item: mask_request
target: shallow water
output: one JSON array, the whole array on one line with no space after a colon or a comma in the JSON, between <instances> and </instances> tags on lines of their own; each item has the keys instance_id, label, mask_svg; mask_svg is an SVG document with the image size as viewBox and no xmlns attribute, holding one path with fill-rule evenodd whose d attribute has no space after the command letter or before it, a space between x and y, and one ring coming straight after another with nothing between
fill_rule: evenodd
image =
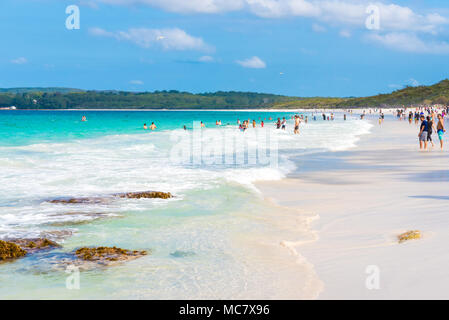
<instances>
[{"instance_id":1,"label":"shallow water","mask_svg":"<svg viewBox=\"0 0 449 320\"><path fill-rule=\"evenodd\" d=\"M355 119L343 121L340 114L335 121L314 120L308 113L309 123L301 126L301 136L293 136L291 112L147 111L3 111L0 117L0 238L35 237L44 234L64 244L62 248L0 265L0 298L181 298L308 298L314 295L309 283L319 284L313 277L313 268L280 245L282 240L299 241L313 237L307 223L313 214L287 210L282 211L274 205L266 202L251 183L257 180L279 180L295 169L294 156L298 154L344 150L354 146L360 135L369 133L369 123ZM152 250L152 254L121 265L81 272L81 290L67 290L66 284L67 273L53 268L54 263L80 246L117 246L130 249ZM176 195L172 200L116 199L106 203L70 205L52 204L47 201L63 197L102 197L116 193L146 190L166 191ZM264 129L250 129L243 133L235 126L237 119L266 119ZM286 131L276 130L268 117L289 119ZM175 150L189 149L187 161L178 162ZM198 136L193 130L194 121L202 121L207 125ZM260 144L266 138L276 144L266 143L262 148L269 156L269 163L260 152ZM159 129L153 132L143 130L141 126L155 122ZM234 141L233 147L215 149L225 145L225 137ZM214 158L209 156L214 149L220 155ZM221 120L224 125L216 128L215 120ZM80 122L82 114L87 116L88 122ZM204 155L199 161L194 161L197 154Z\"/></svg>"}]
</instances>

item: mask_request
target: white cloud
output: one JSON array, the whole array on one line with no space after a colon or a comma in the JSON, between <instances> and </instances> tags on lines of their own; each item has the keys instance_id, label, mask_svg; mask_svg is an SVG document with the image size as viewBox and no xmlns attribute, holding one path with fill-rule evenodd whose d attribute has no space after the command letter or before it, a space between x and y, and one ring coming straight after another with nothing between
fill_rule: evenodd
<instances>
[{"instance_id":1,"label":"white cloud","mask_svg":"<svg viewBox=\"0 0 449 320\"><path fill-rule=\"evenodd\" d=\"M314 23L312 26L312 30L315 32L319 33L326 32L327 30L324 26Z\"/></svg>"},{"instance_id":2,"label":"white cloud","mask_svg":"<svg viewBox=\"0 0 449 320\"><path fill-rule=\"evenodd\" d=\"M82 6L88 7L92 9L97 9L99 8L97 3L95 1L91 0L79 0L78 3L81 7Z\"/></svg>"},{"instance_id":3,"label":"white cloud","mask_svg":"<svg viewBox=\"0 0 449 320\"><path fill-rule=\"evenodd\" d=\"M243 60L239 60L235 62L237 63L243 67L248 68L254 68L259 69L266 68L266 63L258 57L256 56Z\"/></svg>"},{"instance_id":4,"label":"white cloud","mask_svg":"<svg viewBox=\"0 0 449 320\"><path fill-rule=\"evenodd\" d=\"M25 64L29 61L24 57L19 57L19 58L11 60L11 63L16 64L20 64L18 65Z\"/></svg>"},{"instance_id":5,"label":"white cloud","mask_svg":"<svg viewBox=\"0 0 449 320\"><path fill-rule=\"evenodd\" d=\"M97 0L98 2L117 5L148 5L160 8L170 12L187 13L218 13L232 11L241 10L245 4L245 0Z\"/></svg>"},{"instance_id":6,"label":"white cloud","mask_svg":"<svg viewBox=\"0 0 449 320\"><path fill-rule=\"evenodd\" d=\"M320 7L313 3L312 1L300 0L244 0L245 4L249 11L258 16L268 18L276 18L288 16L292 16L315 17L320 15Z\"/></svg>"},{"instance_id":7,"label":"white cloud","mask_svg":"<svg viewBox=\"0 0 449 320\"><path fill-rule=\"evenodd\" d=\"M347 30L341 30L339 33L340 36L346 38L350 38L351 36L351 32Z\"/></svg>"},{"instance_id":8,"label":"white cloud","mask_svg":"<svg viewBox=\"0 0 449 320\"><path fill-rule=\"evenodd\" d=\"M364 28L367 17L366 8L372 4L378 6L380 12L381 28L386 31L415 31L436 33L441 26L449 24L449 19L437 13L421 14L415 12L410 8L392 3L376 2L369 0L248 0L95 0L103 3L119 5L147 5L160 8L167 11L182 13L199 13L210 14L234 11L246 11L258 16L268 18L277 18L290 16L307 17L315 18L321 21L325 21L331 25L338 24L351 25L355 27Z\"/></svg>"},{"instance_id":9,"label":"white cloud","mask_svg":"<svg viewBox=\"0 0 449 320\"><path fill-rule=\"evenodd\" d=\"M198 61L207 63L209 62L213 62L214 60L214 58L210 56L206 56L208 55L204 56L203 56L198 59Z\"/></svg>"},{"instance_id":10,"label":"white cloud","mask_svg":"<svg viewBox=\"0 0 449 320\"><path fill-rule=\"evenodd\" d=\"M416 79L412 78L411 77L408 81L408 83L412 86L419 86L420 84Z\"/></svg>"},{"instance_id":11,"label":"white cloud","mask_svg":"<svg viewBox=\"0 0 449 320\"><path fill-rule=\"evenodd\" d=\"M443 42L429 43L419 40L418 35L423 34L439 35L449 24L449 19L437 12L418 12L408 7L399 5L389 0L88 0L102 3L116 5L146 5L159 8L166 11L187 14L191 13L210 14L238 11L244 11L262 18L305 17L312 19L312 31L317 32L323 32L330 27L345 30L339 36L347 37L356 29L372 32L366 29L365 23L369 15L366 11L369 5L375 5L379 8L380 30L372 36L389 47L399 49L403 51L417 51L416 44L423 44L426 49L419 50L426 53L430 49L445 53L447 44ZM411 34L413 43L408 45L398 38L400 34Z\"/></svg>"},{"instance_id":12,"label":"white cloud","mask_svg":"<svg viewBox=\"0 0 449 320\"><path fill-rule=\"evenodd\" d=\"M90 34L95 36L110 37L122 41L128 41L144 48L149 48L153 46L158 46L165 50L176 50L181 51L185 50L214 51L213 47L209 46L200 38L189 35L183 30L177 28L165 29L132 28L127 31L110 32L100 28L92 28L88 30Z\"/></svg>"},{"instance_id":13,"label":"white cloud","mask_svg":"<svg viewBox=\"0 0 449 320\"><path fill-rule=\"evenodd\" d=\"M449 43L441 41L440 42L434 41L425 41L420 38L414 34L410 33L389 33L384 35L378 34L371 34L367 36L367 39L380 44L391 49L406 52L416 53L435 54L449 54Z\"/></svg>"},{"instance_id":14,"label":"white cloud","mask_svg":"<svg viewBox=\"0 0 449 320\"><path fill-rule=\"evenodd\" d=\"M144 83L143 81L139 80L132 80L131 79L130 84L137 85L143 85Z\"/></svg>"}]
</instances>

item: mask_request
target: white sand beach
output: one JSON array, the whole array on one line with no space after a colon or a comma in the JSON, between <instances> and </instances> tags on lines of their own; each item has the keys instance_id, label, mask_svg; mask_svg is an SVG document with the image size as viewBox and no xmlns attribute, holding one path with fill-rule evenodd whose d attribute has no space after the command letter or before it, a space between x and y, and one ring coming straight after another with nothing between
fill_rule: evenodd
<instances>
[{"instance_id":1,"label":"white sand beach","mask_svg":"<svg viewBox=\"0 0 449 320\"><path fill-rule=\"evenodd\" d=\"M276 182L260 182L256 185L266 198L282 206L299 209L317 214L321 217L310 225L317 235L318 240L303 244L298 244L295 249L313 265L318 277L324 284L318 299L449 299L449 293L446 289L449 285L447 274L449 267L449 254L446 247L449 242L449 186L448 151L440 151L436 134L434 138L436 145L431 151L421 152L418 147L418 125L389 118L381 126L372 119L374 126L370 134L362 137L357 147L347 151L301 156L295 159L298 169L286 179ZM379 289L369 290L365 283L371 274L365 273L369 265L379 269ZM421 230L423 238L398 244L397 235L409 230Z\"/></svg>"}]
</instances>

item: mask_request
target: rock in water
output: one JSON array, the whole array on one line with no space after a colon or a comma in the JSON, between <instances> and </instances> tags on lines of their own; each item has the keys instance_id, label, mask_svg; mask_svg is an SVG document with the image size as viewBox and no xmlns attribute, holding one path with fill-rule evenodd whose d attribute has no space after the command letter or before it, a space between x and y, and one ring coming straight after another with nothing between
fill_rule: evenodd
<instances>
[{"instance_id":1,"label":"rock in water","mask_svg":"<svg viewBox=\"0 0 449 320\"><path fill-rule=\"evenodd\" d=\"M55 204L100 204L107 203L109 199L105 198L67 198L65 199L58 199L49 201L50 203Z\"/></svg>"},{"instance_id":2,"label":"rock in water","mask_svg":"<svg viewBox=\"0 0 449 320\"><path fill-rule=\"evenodd\" d=\"M90 248L84 247L76 250L75 255L80 259L86 261L98 262L99 263L108 264L108 262L121 261L127 261L136 259L145 255L147 255L147 251L141 251L133 250L135 251L114 247L104 247Z\"/></svg>"},{"instance_id":3,"label":"rock in water","mask_svg":"<svg viewBox=\"0 0 449 320\"><path fill-rule=\"evenodd\" d=\"M19 246L28 253L35 253L35 252L44 250L48 249L52 249L56 248L61 247L59 244L46 238L37 238L33 239L14 239L9 241Z\"/></svg>"},{"instance_id":4,"label":"rock in water","mask_svg":"<svg viewBox=\"0 0 449 320\"><path fill-rule=\"evenodd\" d=\"M146 198L155 198L168 199L173 197L170 193L151 191L148 191L144 192L137 192L125 193L114 195L123 198L137 199Z\"/></svg>"},{"instance_id":5,"label":"rock in water","mask_svg":"<svg viewBox=\"0 0 449 320\"><path fill-rule=\"evenodd\" d=\"M401 243L410 240L420 239L421 237L421 233L419 230L416 230L412 231L408 231L404 233L399 235L398 238L399 243Z\"/></svg>"},{"instance_id":6,"label":"rock in water","mask_svg":"<svg viewBox=\"0 0 449 320\"><path fill-rule=\"evenodd\" d=\"M164 199L168 199L174 197L170 193L153 191L146 191L144 192L134 192L115 194L112 196L106 197L100 198L102 197L78 198L69 198L57 199L48 201L49 203L56 204L107 204L115 197L134 199L138 199L145 198L152 199L157 198Z\"/></svg>"},{"instance_id":7,"label":"rock in water","mask_svg":"<svg viewBox=\"0 0 449 320\"><path fill-rule=\"evenodd\" d=\"M20 246L12 242L8 242L6 241L0 240L0 261L11 259L13 259L25 256L27 253L27 251L23 250Z\"/></svg>"}]
</instances>

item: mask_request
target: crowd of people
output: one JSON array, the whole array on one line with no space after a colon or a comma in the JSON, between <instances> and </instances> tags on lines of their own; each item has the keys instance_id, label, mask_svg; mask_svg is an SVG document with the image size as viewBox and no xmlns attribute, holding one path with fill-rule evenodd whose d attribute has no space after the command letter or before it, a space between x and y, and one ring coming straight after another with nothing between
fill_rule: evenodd
<instances>
[{"instance_id":1,"label":"crowd of people","mask_svg":"<svg viewBox=\"0 0 449 320\"><path fill-rule=\"evenodd\" d=\"M410 124L414 121L417 125L421 121L418 134L420 149L424 150L428 149L429 144L433 147L435 146L432 135L437 133L441 149L443 149L444 141L444 135L446 131L444 121L447 114L449 114L449 107L443 108L434 108L430 107L409 109L409 108L396 109L393 113L400 120L408 120ZM259 124L253 119L242 120L237 119L237 125L240 131L244 132L251 127L256 129L259 125L262 129L265 125L265 121L273 121L272 117L261 119L259 116ZM290 116L294 123L293 133L296 135L300 134L300 126L302 122L308 123L309 119L307 116L297 114ZM369 109L369 112L363 111L360 115L360 119L363 120L367 114L379 114L378 122L380 126L385 120L385 115L382 109ZM278 118L274 123L276 129L285 131L287 127L287 121L286 117ZM332 121L336 118L332 112L330 113L322 113L322 117L323 121ZM149 129L154 131L157 128L153 121L148 128L146 122L143 126L145 130ZM352 114L354 110L344 110L343 116L343 120L347 121L347 114ZM312 121L317 121L317 113L316 111L311 114ZM216 120L215 125L222 126L222 120ZM204 129L205 123L201 122L200 126ZM182 129L187 130L185 124ZM82 121L86 121L84 115Z\"/></svg>"},{"instance_id":2,"label":"crowd of people","mask_svg":"<svg viewBox=\"0 0 449 320\"><path fill-rule=\"evenodd\" d=\"M429 110L422 111L417 114L417 112L414 113L416 123L418 118L421 122L418 137L421 150L427 150L429 143L434 147L434 144L432 136L433 133L437 133L440 144L441 151L443 150L444 140L444 134L446 131L444 123L445 111L437 114L434 109L427 109ZM410 112L409 115L409 122L412 122L410 118L414 115ZM427 115L424 113L427 112Z\"/></svg>"}]
</instances>

